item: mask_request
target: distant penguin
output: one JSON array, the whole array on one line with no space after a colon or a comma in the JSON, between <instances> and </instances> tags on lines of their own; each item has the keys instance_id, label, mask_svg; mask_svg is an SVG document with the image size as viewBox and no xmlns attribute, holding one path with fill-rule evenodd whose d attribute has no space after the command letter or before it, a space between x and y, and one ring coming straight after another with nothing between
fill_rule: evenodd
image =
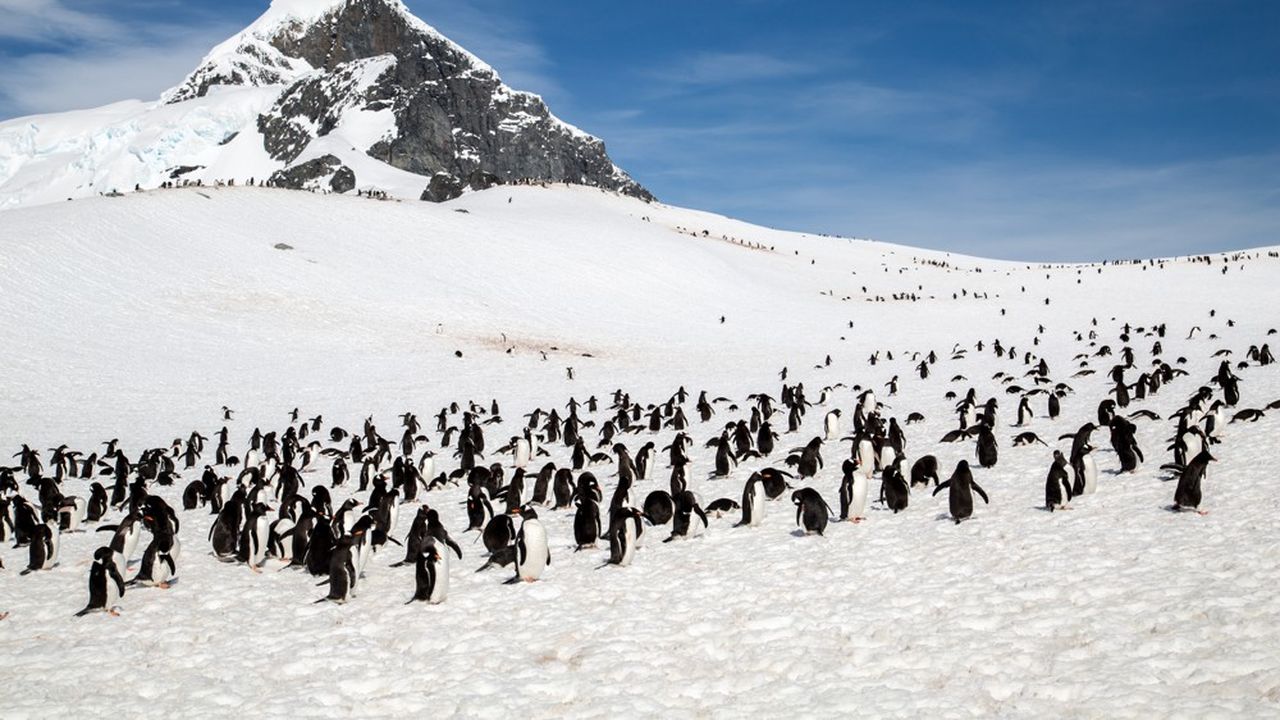
<instances>
[{"instance_id":1,"label":"distant penguin","mask_svg":"<svg viewBox=\"0 0 1280 720\"><path fill-rule=\"evenodd\" d=\"M60 533L59 526L56 520L50 520L36 525L28 548L29 552L29 561L27 567L19 574L24 575L37 571L50 570L58 564L58 557L60 542Z\"/></svg>"},{"instance_id":2,"label":"distant penguin","mask_svg":"<svg viewBox=\"0 0 1280 720\"><path fill-rule=\"evenodd\" d=\"M998 460L998 443L990 426L986 424L980 424L978 430L978 437L976 451L976 455L980 466L984 468L994 467Z\"/></svg>"},{"instance_id":3,"label":"distant penguin","mask_svg":"<svg viewBox=\"0 0 1280 720\"><path fill-rule=\"evenodd\" d=\"M575 543L578 550L595 546L602 533L602 523L599 505L593 497L589 496L579 495L575 500L577 507L574 518L574 531Z\"/></svg>"},{"instance_id":4,"label":"distant penguin","mask_svg":"<svg viewBox=\"0 0 1280 720\"><path fill-rule=\"evenodd\" d=\"M698 503L696 497L691 491L685 490L673 498L675 506L672 522L672 534L663 542L670 542L678 538L688 538L700 536L709 528L709 521L705 512Z\"/></svg>"},{"instance_id":5,"label":"distant penguin","mask_svg":"<svg viewBox=\"0 0 1280 720\"><path fill-rule=\"evenodd\" d=\"M860 524L865 517L866 502L869 489L869 478L851 459L843 462L843 475L840 492L841 519Z\"/></svg>"},{"instance_id":6,"label":"distant penguin","mask_svg":"<svg viewBox=\"0 0 1280 720\"><path fill-rule=\"evenodd\" d=\"M841 410L837 408L830 411L824 416L824 424L825 440L830 441L838 440L840 429Z\"/></svg>"},{"instance_id":7,"label":"distant penguin","mask_svg":"<svg viewBox=\"0 0 1280 720\"><path fill-rule=\"evenodd\" d=\"M1045 508L1051 512L1061 509L1066 509L1074 494L1072 482L1067 470L1068 463L1061 451L1055 450L1053 455L1054 459L1046 479L1045 498Z\"/></svg>"},{"instance_id":8,"label":"distant penguin","mask_svg":"<svg viewBox=\"0 0 1280 720\"><path fill-rule=\"evenodd\" d=\"M538 518L536 511L531 507L527 507L522 510L523 521L516 538L516 576L507 582L511 583L520 582L531 582L539 580L545 568L551 564L551 558L546 531Z\"/></svg>"},{"instance_id":9,"label":"distant penguin","mask_svg":"<svg viewBox=\"0 0 1280 720\"><path fill-rule=\"evenodd\" d=\"M624 507L615 509L611 513L608 535L610 543L610 556L607 564L627 567L633 559L638 539L643 531L642 520L643 514L635 508Z\"/></svg>"},{"instance_id":10,"label":"distant penguin","mask_svg":"<svg viewBox=\"0 0 1280 720\"><path fill-rule=\"evenodd\" d=\"M646 518L655 526L664 525L672 520L674 512L674 504L670 494L662 490L656 490L649 493L644 502L643 511Z\"/></svg>"},{"instance_id":11,"label":"distant penguin","mask_svg":"<svg viewBox=\"0 0 1280 720\"><path fill-rule=\"evenodd\" d=\"M879 499L895 514L907 508L910 496L910 489L906 479L901 472L902 458L897 458L894 463L886 467L882 474L882 481Z\"/></svg>"},{"instance_id":12,"label":"distant penguin","mask_svg":"<svg viewBox=\"0 0 1280 720\"><path fill-rule=\"evenodd\" d=\"M765 494L763 486L763 479L759 473L753 473L744 486L741 504L741 519L737 526L744 525L754 527L759 525L763 520L765 513Z\"/></svg>"},{"instance_id":13,"label":"distant penguin","mask_svg":"<svg viewBox=\"0 0 1280 720\"><path fill-rule=\"evenodd\" d=\"M1093 447L1085 444L1076 454L1071 463L1074 473L1074 480L1072 491L1072 497L1092 494L1096 491L1097 483L1097 469L1095 461L1092 455Z\"/></svg>"},{"instance_id":14,"label":"distant penguin","mask_svg":"<svg viewBox=\"0 0 1280 720\"><path fill-rule=\"evenodd\" d=\"M936 486L939 482L938 471L938 463L936 457L932 455L926 455L917 460L912 466L910 473L910 486L913 487L920 485L928 486L930 481Z\"/></svg>"},{"instance_id":15,"label":"distant penguin","mask_svg":"<svg viewBox=\"0 0 1280 720\"><path fill-rule=\"evenodd\" d=\"M804 487L792 493L792 501L796 508L796 523L807 534L823 535L829 522L831 511L829 507L818 491L810 487Z\"/></svg>"},{"instance_id":16,"label":"distant penguin","mask_svg":"<svg viewBox=\"0 0 1280 720\"><path fill-rule=\"evenodd\" d=\"M449 576L450 560L448 550L443 548L430 538L419 554L415 562L415 593L409 602L427 602L431 604L441 604L447 599L449 588Z\"/></svg>"},{"instance_id":17,"label":"distant penguin","mask_svg":"<svg viewBox=\"0 0 1280 720\"><path fill-rule=\"evenodd\" d=\"M98 611L114 613L114 608L125 593L125 583L121 574L115 563L115 555L110 547L103 546L95 550L89 574L89 601L85 608L75 614L78 618L91 612Z\"/></svg>"},{"instance_id":18,"label":"distant penguin","mask_svg":"<svg viewBox=\"0 0 1280 720\"><path fill-rule=\"evenodd\" d=\"M1203 515L1198 509L1202 499L1202 484L1207 475L1208 463L1216 461L1207 449L1203 449L1185 467L1181 467L1175 495L1175 502L1173 509L1179 511L1186 509L1195 510Z\"/></svg>"},{"instance_id":19,"label":"distant penguin","mask_svg":"<svg viewBox=\"0 0 1280 720\"><path fill-rule=\"evenodd\" d=\"M940 483L933 492L934 496L945 488L949 489L949 511L956 525L973 515L973 494L974 490L981 496L985 503L989 504L989 499L985 492L973 479L972 473L967 461L961 459L949 480Z\"/></svg>"},{"instance_id":20,"label":"distant penguin","mask_svg":"<svg viewBox=\"0 0 1280 720\"><path fill-rule=\"evenodd\" d=\"M316 601L318 603L328 601L340 604L348 602L354 595L354 587L356 583L356 566L352 548L353 538L344 538L337 543L330 554L328 572L328 580L329 592L327 596Z\"/></svg>"}]
</instances>

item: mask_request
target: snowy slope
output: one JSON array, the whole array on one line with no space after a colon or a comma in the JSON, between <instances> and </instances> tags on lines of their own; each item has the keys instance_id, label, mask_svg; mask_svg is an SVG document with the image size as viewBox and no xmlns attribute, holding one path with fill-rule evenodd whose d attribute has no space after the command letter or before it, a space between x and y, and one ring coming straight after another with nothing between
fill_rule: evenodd
<instances>
[{"instance_id":1,"label":"snowy slope","mask_svg":"<svg viewBox=\"0 0 1280 720\"><path fill-rule=\"evenodd\" d=\"M669 527L648 527L633 567L599 569L608 548L573 552L572 512L544 510L554 562L540 583L504 587L507 571L472 572L484 559L455 487L425 496L463 548L445 605L407 605L414 579L394 545L376 555L357 597L346 606L316 605L315 579L271 561L261 576L209 556L207 509L182 512L180 582L170 590L130 589L118 617L70 618L86 601L87 560L106 534L66 535L60 567L20 578L27 550L0 547L0 657L13 687L40 689L0 696L0 716L171 714L180 696L183 716L527 716L865 714L899 716L1270 716L1280 703L1280 560L1273 479L1280 413L1227 426L1205 489L1204 515L1168 513L1174 485L1160 480L1170 422L1137 420L1146 462L1135 475L1120 475L1104 431L1095 435L1101 488L1063 513L1041 511L1050 448L1011 446L1012 435L1029 428L1051 443L1095 417L1114 357L1089 359L1097 375L1073 378L1091 328L1118 353L1120 326L1168 323L1163 357L1190 373L1136 406L1167 417L1218 368L1215 352L1271 342L1280 259L1259 254L1211 265L1175 260L1155 266L1027 266L861 241L791 234L585 188L497 188L442 205L388 202L255 188L153 191L0 214L0 373L0 448L96 447L114 437L131 453L228 424L238 453L254 427L283 430L292 407L350 429L372 415L386 437L399 437L397 414L415 410L439 445L431 417L450 401L500 402L505 422L485 427L491 448L519 431L524 413L595 395L605 401L619 387L641 404L665 402L679 386L731 399L704 425L693 411L691 486L706 501L740 495L746 477L817 435L826 408L852 410L855 392L839 387L766 459L744 461L727 479L707 479L714 453L702 445L744 414L749 392L777 393L782 366L818 401L821 388L838 383L876 388L894 418L920 411L927 421L906 427L908 458L937 454L944 479L974 445L937 442L955 423L947 390L1000 398L1000 464L974 473L992 499L959 527L948 520L946 499L917 490L903 515L873 508L864 524L833 523L825 537L798 537L789 500L771 503L762 527L735 529L736 513L712 521L707 537L664 544ZM998 370L1022 376L1024 351L1046 358L1055 379L1072 385L1058 420L1045 419L1042 395L1028 428L1011 428L1016 401L993 376ZM1240 368L1243 409L1280 399L1280 365ZM847 443L829 443L813 486L834 506ZM929 380L917 379L912 352L939 352ZM667 430L621 437L630 448L672 441ZM1153 337L1133 337L1137 366L1150 365ZM668 487L666 461L637 493ZM178 508L189 470L174 487L155 489ZM1018 349L1014 361L991 354L995 338ZM611 496L615 467L591 467ZM547 462L567 465L568 450L553 445ZM327 460L305 480L327 485ZM415 507L405 506L396 535L403 537ZM871 300L914 291L919 302ZM902 389L888 398L883 385L897 375ZM85 481L73 480L65 492L85 495ZM223 424L220 405L239 411Z\"/></svg>"}]
</instances>

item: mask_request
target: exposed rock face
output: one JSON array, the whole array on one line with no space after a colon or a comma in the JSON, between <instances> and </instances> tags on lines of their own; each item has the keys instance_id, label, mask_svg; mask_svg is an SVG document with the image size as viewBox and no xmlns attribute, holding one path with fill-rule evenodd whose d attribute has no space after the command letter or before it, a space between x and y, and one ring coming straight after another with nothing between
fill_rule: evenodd
<instances>
[{"instance_id":1,"label":"exposed rock face","mask_svg":"<svg viewBox=\"0 0 1280 720\"><path fill-rule=\"evenodd\" d=\"M269 182L274 186L296 189L321 189L326 187L336 193L345 193L355 188L356 180L354 172L342 163L340 159L333 155L325 155L276 172L271 176Z\"/></svg>"},{"instance_id":2,"label":"exposed rock face","mask_svg":"<svg viewBox=\"0 0 1280 720\"><path fill-rule=\"evenodd\" d=\"M285 85L272 108L257 119L265 151L286 166L306 156L308 147L341 127L358 127L364 145L356 149L399 170L424 176L424 199L446 199L465 184L473 188L526 180L588 184L651 200L652 196L610 161L602 142L557 119L538 96L509 89L491 68L410 14L399 0L313 0L300 6L298 0L276 0L271 10L245 32L220 46L187 80L164 97L170 103L203 96L218 85ZM295 174L290 166L280 176L288 183L315 172L314 159L305 162L310 168Z\"/></svg>"}]
</instances>

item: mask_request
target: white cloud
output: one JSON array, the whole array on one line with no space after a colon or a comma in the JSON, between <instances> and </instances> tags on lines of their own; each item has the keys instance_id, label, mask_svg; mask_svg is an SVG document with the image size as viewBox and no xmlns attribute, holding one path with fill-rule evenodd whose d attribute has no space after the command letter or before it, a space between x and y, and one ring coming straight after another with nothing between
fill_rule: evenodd
<instances>
[{"instance_id":1,"label":"white cloud","mask_svg":"<svg viewBox=\"0 0 1280 720\"><path fill-rule=\"evenodd\" d=\"M119 24L107 18L67 7L63 0L0 0L0 37L38 43L66 40L99 40L118 35L122 29Z\"/></svg>"}]
</instances>

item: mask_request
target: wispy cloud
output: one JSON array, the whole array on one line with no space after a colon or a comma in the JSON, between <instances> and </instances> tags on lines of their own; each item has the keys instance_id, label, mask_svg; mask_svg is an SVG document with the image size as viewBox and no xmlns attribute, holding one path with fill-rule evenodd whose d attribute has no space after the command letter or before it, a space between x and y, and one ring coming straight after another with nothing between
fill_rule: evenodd
<instances>
[{"instance_id":1,"label":"wispy cloud","mask_svg":"<svg viewBox=\"0 0 1280 720\"><path fill-rule=\"evenodd\" d=\"M61 0L0 0L0 37L34 43L45 43L68 40L98 40L107 39L120 34L121 27L118 23L101 15L86 12L69 7Z\"/></svg>"},{"instance_id":2,"label":"wispy cloud","mask_svg":"<svg viewBox=\"0 0 1280 720\"><path fill-rule=\"evenodd\" d=\"M186 26L140 19L127 23L85 10L71 8L62 0L0 0L0 38L28 44L37 50L1 58L6 70L0 74L0 118L87 108L125 99L155 100L164 89L179 82L214 45L239 29L225 20L211 21L197 10L202 22Z\"/></svg>"},{"instance_id":3,"label":"wispy cloud","mask_svg":"<svg viewBox=\"0 0 1280 720\"><path fill-rule=\"evenodd\" d=\"M695 55L686 61L661 71L672 83L703 86L710 85L721 86L742 83L793 77L814 72L815 68L807 63L781 58L766 54L750 52L706 52Z\"/></svg>"}]
</instances>

